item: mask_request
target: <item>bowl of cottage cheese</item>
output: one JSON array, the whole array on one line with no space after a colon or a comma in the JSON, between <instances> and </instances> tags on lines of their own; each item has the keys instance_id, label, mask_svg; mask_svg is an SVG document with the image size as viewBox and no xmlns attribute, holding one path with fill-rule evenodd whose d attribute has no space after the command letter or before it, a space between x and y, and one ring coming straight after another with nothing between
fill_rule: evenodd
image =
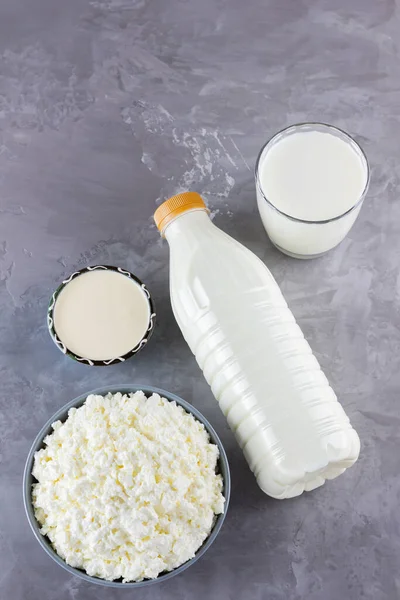
<instances>
[{"instance_id":1,"label":"bowl of cottage cheese","mask_svg":"<svg viewBox=\"0 0 400 600\"><path fill-rule=\"evenodd\" d=\"M226 514L230 493L229 465L221 442L209 422L192 406L174 394L149 386L125 385L99 389L74 399L58 411L44 426L34 441L26 462L23 485L25 510L31 527L42 548L61 566L71 573L91 582L111 587L132 588L163 581L185 570L204 554L218 535Z\"/></svg>"}]
</instances>

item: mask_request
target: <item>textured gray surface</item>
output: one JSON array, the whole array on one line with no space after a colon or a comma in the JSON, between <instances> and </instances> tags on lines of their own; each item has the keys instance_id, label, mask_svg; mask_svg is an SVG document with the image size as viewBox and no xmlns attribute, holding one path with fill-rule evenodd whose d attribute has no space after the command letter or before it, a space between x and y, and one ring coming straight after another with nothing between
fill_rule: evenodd
<instances>
[{"instance_id":1,"label":"textured gray surface","mask_svg":"<svg viewBox=\"0 0 400 600\"><path fill-rule=\"evenodd\" d=\"M139 600L212 598L266 600L291 599L394 599L400 596L399 440L400 336L400 205L398 198L400 139L400 57L399 49L400 7L392 0L251 0L93 0L2 0L0 7L0 359L1 377L0 600L115 600L129 595L91 586L67 575L45 555L34 539L23 513L21 482L24 460L36 432L58 407L83 391L113 382L142 381L172 390L193 403L211 420L224 441L232 467L233 486L231 508L219 538L207 555L186 573L163 585L134 593ZM271 268L362 439L361 460L346 474L313 493L285 502L270 500L260 492L173 319L168 298L168 248L160 240L150 218L158 200L185 187L204 192L217 224L253 249ZM363 144L372 164L372 188L354 230L339 248L315 262L299 262L278 254L267 240L257 214L252 170L257 152L267 136L287 124L304 120L325 120L348 130ZM56 350L45 328L45 310L49 294L64 275L79 267L101 261L128 267L147 283L157 302L159 322L149 347L134 360L112 368L91 368L68 361Z\"/></svg>"}]
</instances>

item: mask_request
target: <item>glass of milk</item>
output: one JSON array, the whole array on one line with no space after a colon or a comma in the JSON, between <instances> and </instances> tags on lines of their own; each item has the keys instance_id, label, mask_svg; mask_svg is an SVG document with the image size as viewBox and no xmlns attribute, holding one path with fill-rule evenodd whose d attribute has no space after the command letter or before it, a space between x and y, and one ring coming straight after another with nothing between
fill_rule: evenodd
<instances>
[{"instance_id":1,"label":"glass of milk","mask_svg":"<svg viewBox=\"0 0 400 600\"><path fill-rule=\"evenodd\" d=\"M340 243L352 227L359 213L369 185L369 167L367 159L359 144L345 132L330 125L319 123L305 123L291 126L274 135L262 148L256 163L255 172L258 207L265 228L273 244L287 255L302 259L318 257Z\"/></svg>"}]
</instances>

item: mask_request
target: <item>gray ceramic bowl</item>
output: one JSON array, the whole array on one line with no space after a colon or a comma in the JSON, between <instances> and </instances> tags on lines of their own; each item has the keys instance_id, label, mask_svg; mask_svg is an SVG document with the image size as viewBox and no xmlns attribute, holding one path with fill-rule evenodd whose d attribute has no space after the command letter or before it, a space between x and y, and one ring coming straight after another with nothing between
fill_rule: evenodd
<instances>
[{"instance_id":1,"label":"gray ceramic bowl","mask_svg":"<svg viewBox=\"0 0 400 600\"><path fill-rule=\"evenodd\" d=\"M225 451L220 440L212 426L202 414L190 404L174 394L161 389L146 385L127 384L125 385L112 385L88 392L71 401L60 409L48 420L35 439L27 458L23 479L23 493L25 510L30 525L37 540L42 547L53 560L70 573L79 577L89 582L115 588L136 588L146 586L151 584L165 581L184 571L198 560L209 548L217 536L223 523L228 507L231 487L229 466ZM223 493L225 497L225 513L217 516L211 533L192 559L172 571L160 575L155 579L146 580L139 582L123 583L119 581L109 581L87 575L84 571L70 566L61 558L56 553L47 537L41 534L39 525L35 518L31 500L31 493L32 485L35 481L31 473L32 471L35 452L43 447L43 439L52 431L51 424L58 420L65 421L70 407L80 407L90 393L104 395L109 392L133 393L141 389L148 396L156 392L170 401L174 401L196 417L205 427L209 434L211 441L218 446L220 454L218 468L223 478L224 484Z\"/></svg>"}]
</instances>

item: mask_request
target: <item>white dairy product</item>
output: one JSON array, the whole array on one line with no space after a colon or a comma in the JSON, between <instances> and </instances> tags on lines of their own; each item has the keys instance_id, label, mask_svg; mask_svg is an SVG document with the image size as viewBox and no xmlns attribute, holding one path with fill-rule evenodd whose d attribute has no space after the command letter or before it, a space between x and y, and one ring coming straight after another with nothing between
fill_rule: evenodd
<instances>
[{"instance_id":1,"label":"white dairy product","mask_svg":"<svg viewBox=\"0 0 400 600\"><path fill-rule=\"evenodd\" d=\"M368 166L365 156L358 145L345 133L330 126L317 124L305 124L288 128L273 138L262 151L256 170L257 199L261 218L269 236L274 244L287 253L302 257L306 257L323 253L340 243L352 226L359 213L368 182Z\"/></svg>"},{"instance_id":2,"label":"white dairy product","mask_svg":"<svg viewBox=\"0 0 400 600\"><path fill-rule=\"evenodd\" d=\"M211 441L203 425L181 407L155 394L147 399L142 391L128 395L118 394L105 396L89 395L83 407L70 409L66 423L58 421L53 424L54 432L45 438L46 446L35 454L33 475L39 482L33 485L32 499L36 518L42 527L41 532L49 537L57 553L71 566L83 569L90 575L110 580L122 578L125 582L157 577L160 572L173 570L191 558L209 535L216 515L224 511L223 483L221 476L215 473L219 450Z\"/></svg>"},{"instance_id":3,"label":"white dairy product","mask_svg":"<svg viewBox=\"0 0 400 600\"><path fill-rule=\"evenodd\" d=\"M70 351L82 357L94 360L107 360L125 355L139 344L148 329L150 317L150 309L148 299L145 292L137 282L117 271L97 269L82 274L68 282L57 298L54 308L54 325L57 335Z\"/></svg>"},{"instance_id":4,"label":"white dairy product","mask_svg":"<svg viewBox=\"0 0 400 600\"><path fill-rule=\"evenodd\" d=\"M317 487L340 474L356 461L359 451L359 440L286 303L277 284L263 262L247 249L214 226L198 200L195 210L190 210L191 193L187 202L185 194L169 200L157 210L155 217L170 246L170 286L172 307L177 321L238 441L261 488L268 494L277 498L288 498ZM168 202L172 204L171 214L167 215Z\"/></svg>"}]
</instances>

